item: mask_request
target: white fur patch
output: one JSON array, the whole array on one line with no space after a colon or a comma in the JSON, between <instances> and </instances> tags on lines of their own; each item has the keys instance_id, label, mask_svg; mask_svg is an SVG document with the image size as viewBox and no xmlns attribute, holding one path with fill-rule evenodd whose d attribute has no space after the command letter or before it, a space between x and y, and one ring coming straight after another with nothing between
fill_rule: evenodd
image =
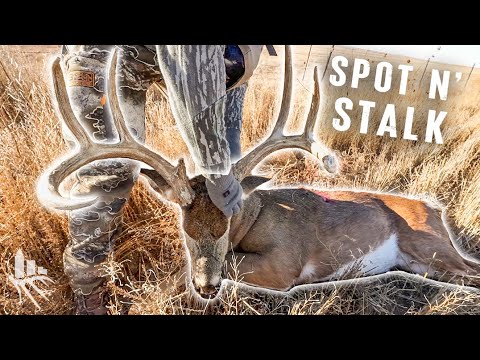
<instances>
[{"instance_id":1,"label":"white fur patch","mask_svg":"<svg viewBox=\"0 0 480 360\"><path fill-rule=\"evenodd\" d=\"M378 247L360 258L354 260L338 269L335 273L323 280L328 280L334 278L339 278L351 271L357 269L366 275L374 275L386 272L397 265L399 253L398 242L398 235L394 233Z\"/></svg>"},{"instance_id":2,"label":"white fur patch","mask_svg":"<svg viewBox=\"0 0 480 360\"><path fill-rule=\"evenodd\" d=\"M308 281L312 279L315 275L315 267L313 264L309 263L307 263L303 268L300 275L299 274L298 281L301 282Z\"/></svg>"}]
</instances>

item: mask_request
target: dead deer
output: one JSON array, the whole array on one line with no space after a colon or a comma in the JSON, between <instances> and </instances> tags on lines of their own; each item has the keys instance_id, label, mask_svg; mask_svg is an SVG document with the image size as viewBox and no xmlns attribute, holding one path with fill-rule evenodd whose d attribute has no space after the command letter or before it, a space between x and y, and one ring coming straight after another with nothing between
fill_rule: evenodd
<instances>
[{"instance_id":1,"label":"dead deer","mask_svg":"<svg viewBox=\"0 0 480 360\"><path fill-rule=\"evenodd\" d=\"M95 199L87 198L68 199L61 196L59 188L65 178L83 166L95 160L114 158L128 158L148 164L154 170L144 170L143 174L149 177L152 187L164 197L180 206L182 217L182 227L189 259L190 277L195 288L204 297L215 296L221 282L223 265L226 259L232 272L233 255L241 261L235 266L244 283L276 290L287 290L297 285L346 278L379 274L398 269L435 279L444 279L477 285L480 265L462 256L454 247L440 210L426 202L395 195L349 191L327 191L322 193L301 187L264 190L256 189L268 179L250 176L252 170L268 155L278 150L293 148L305 150L322 159L323 167L335 166L335 160L325 147L315 141L313 134L320 105L320 90L317 70L314 75L315 88L303 135L285 136L283 132L288 117L292 94L292 69L290 48L286 46L283 98L280 110L271 135L234 165L234 172L247 194L241 212L229 219L210 201L203 176L199 176L189 179L182 159L176 167L137 141L127 129L118 101L115 82L116 53L112 58L109 72L108 100L120 141L115 144L93 143L76 118L69 103L59 60L53 63L53 80L59 115L78 141L77 151L45 173L38 183L38 196L46 206L63 210L79 208L92 204Z\"/></svg>"}]
</instances>

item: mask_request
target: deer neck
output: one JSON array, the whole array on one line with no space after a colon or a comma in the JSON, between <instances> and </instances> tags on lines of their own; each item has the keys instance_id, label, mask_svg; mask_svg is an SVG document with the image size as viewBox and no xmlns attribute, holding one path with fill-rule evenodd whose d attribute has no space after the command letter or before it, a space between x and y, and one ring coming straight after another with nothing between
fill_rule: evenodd
<instances>
[{"instance_id":1,"label":"deer neck","mask_svg":"<svg viewBox=\"0 0 480 360\"><path fill-rule=\"evenodd\" d=\"M255 193L252 193L245 199L244 204L240 212L232 217L231 220L229 239L233 247L237 246L255 223L257 220L262 207L260 198Z\"/></svg>"}]
</instances>

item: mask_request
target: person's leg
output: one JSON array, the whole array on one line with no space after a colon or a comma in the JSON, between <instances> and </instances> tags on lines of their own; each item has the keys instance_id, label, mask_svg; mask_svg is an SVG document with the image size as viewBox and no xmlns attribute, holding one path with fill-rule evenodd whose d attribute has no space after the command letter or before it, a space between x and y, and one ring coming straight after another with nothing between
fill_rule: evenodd
<instances>
[{"instance_id":1,"label":"person's leg","mask_svg":"<svg viewBox=\"0 0 480 360\"><path fill-rule=\"evenodd\" d=\"M64 267L75 295L77 306L76 313L106 314L103 304L105 275L102 266L112 250L114 240L120 231L123 208L129 198L131 190L139 173L139 167L136 162L119 159L96 161L77 172L77 182L72 189L72 195L95 194L99 197L98 202L89 207L69 212L69 242L64 253ZM99 142L114 140L116 135L106 104L104 90L107 63L113 47L96 45L94 46L75 46L63 50L63 58L68 80L70 101L77 117L95 140ZM142 142L145 137L144 114L147 88L159 75L154 59L155 53L141 46L122 46L117 69L120 105L132 132Z\"/></svg>"},{"instance_id":2,"label":"person's leg","mask_svg":"<svg viewBox=\"0 0 480 360\"><path fill-rule=\"evenodd\" d=\"M199 171L203 174L227 174L230 170L230 158L229 149L225 135L226 76L224 58L225 45L156 45L160 71L165 82L170 106L180 132Z\"/></svg>"},{"instance_id":3,"label":"person's leg","mask_svg":"<svg viewBox=\"0 0 480 360\"><path fill-rule=\"evenodd\" d=\"M229 144L230 152L230 158L233 164L241 158L241 150L240 139L242 127L243 108L247 86L247 82L243 80L246 69L245 57L241 49L238 45L226 45L224 54L226 77L227 99L226 104L225 115L226 137ZM239 81L244 81L238 86Z\"/></svg>"},{"instance_id":4,"label":"person's leg","mask_svg":"<svg viewBox=\"0 0 480 360\"><path fill-rule=\"evenodd\" d=\"M226 136L225 118L226 92L226 77L224 53L225 45L157 45L157 51L159 66L166 85L169 102L178 127L187 146L199 173L207 179L206 185L209 196L213 203L228 217L238 212L242 205L242 188L231 169L230 151Z\"/></svg>"},{"instance_id":5,"label":"person's leg","mask_svg":"<svg viewBox=\"0 0 480 360\"><path fill-rule=\"evenodd\" d=\"M241 145L240 140L242 127L243 111L245 96L247 88L247 83L246 83L227 92L227 97L225 115L226 136L230 150L230 158L232 163L237 162L241 157Z\"/></svg>"}]
</instances>

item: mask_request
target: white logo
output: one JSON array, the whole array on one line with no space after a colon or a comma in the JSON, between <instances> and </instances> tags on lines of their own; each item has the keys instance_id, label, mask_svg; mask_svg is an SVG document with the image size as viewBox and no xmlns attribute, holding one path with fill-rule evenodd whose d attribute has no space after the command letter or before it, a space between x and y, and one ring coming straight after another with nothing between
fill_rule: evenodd
<instances>
[{"instance_id":1,"label":"white logo","mask_svg":"<svg viewBox=\"0 0 480 360\"><path fill-rule=\"evenodd\" d=\"M39 281L45 285L47 285L47 281L54 283L52 279L47 276L47 270L42 267L37 267L34 260L26 260L26 274L25 271L25 261L23 253L20 248L15 255L15 273L13 277L10 273L8 278L13 284L17 290L20 298L20 303L22 303L22 290L39 310L40 307L26 286L27 284L43 298L48 301L46 295L48 291L39 288L35 283L35 281Z\"/></svg>"}]
</instances>

